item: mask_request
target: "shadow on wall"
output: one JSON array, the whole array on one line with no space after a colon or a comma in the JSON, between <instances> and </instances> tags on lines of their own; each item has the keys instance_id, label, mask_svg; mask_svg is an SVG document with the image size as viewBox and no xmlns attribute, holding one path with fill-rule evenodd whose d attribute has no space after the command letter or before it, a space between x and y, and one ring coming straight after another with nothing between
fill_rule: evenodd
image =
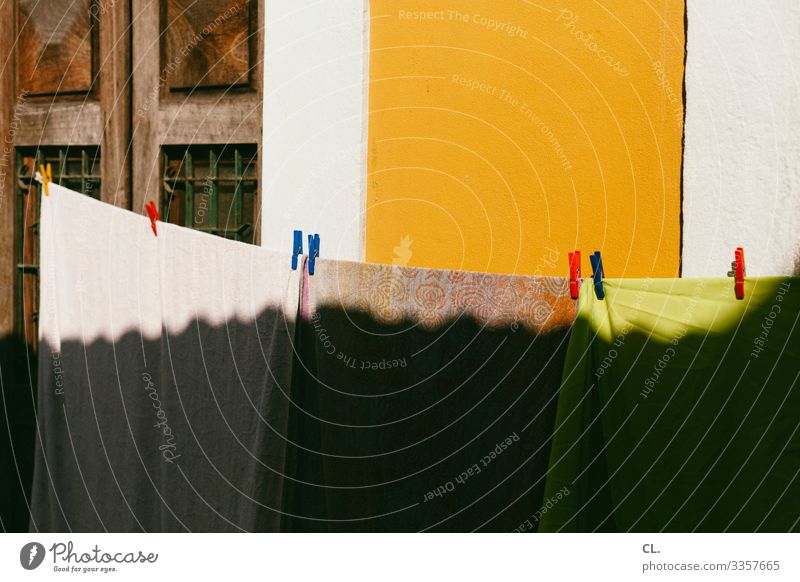
<instances>
[{"instance_id":1,"label":"shadow on wall","mask_svg":"<svg viewBox=\"0 0 800 582\"><path fill-rule=\"evenodd\" d=\"M58 358L66 381L61 391L43 366L40 408L45 456L38 465L33 487L34 531L456 531L517 529L540 509L568 328L540 334L514 326L491 330L466 317L443 323L435 332L404 322L385 326L362 313L322 308L291 337L282 313L263 311L254 322L229 321L216 327L201 322L156 341L143 341L138 333L128 333L115 342L63 343ZM45 365L52 348L42 345Z\"/></svg>"},{"instance_id":2,"label":"shadow on wall","mask_svg":"<svg viewBox=\"0 0 800 582\"><path fill-rule=\"evenodd\" d=\"M0 530L6 532L27 532L29 515L27 500L30 488L33 465L33 448L35 429L35 396L31 386L35 385L36 369L35 356L26 344L13 337L0 338ZM32 357L31 365L33 369L29 371L28 360Z\"/></svg>"}]
</instances>

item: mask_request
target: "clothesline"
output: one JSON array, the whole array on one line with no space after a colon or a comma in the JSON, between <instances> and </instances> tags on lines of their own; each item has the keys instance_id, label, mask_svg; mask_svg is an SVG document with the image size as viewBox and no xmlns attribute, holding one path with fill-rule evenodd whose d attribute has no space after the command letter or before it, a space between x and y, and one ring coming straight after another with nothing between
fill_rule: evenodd
<instances>
[{"instance_id":1,"label":"clothesline","mask_svg":"<svg viewBox=\"0 0 800 582\"><path fill-rule=\"evenodd\" d=\"M746 275L744 252L743 247L737 247L734 252L734 258L729 275L734 277L734 288L737 299L744 299L744 282ZM581 272L581 250L576 250L568 253L569 267L569 282L571 298L577 300L582 281ZM603 281L605 276L601 252L596 250L590 257L595 296L599 299L604 299ZM309 275L314 275L316 259L320 256L320 234L308 234L308 251L306 269ZM291 257L291 267L294 271L298 265L298 259L303 253L303 231L294 229ZM44 195L48 195L49 191L48 187L52 180L52 171L49 164L40 166L40 172L35 175L35 179L43 184ZM149 201L146 208L154 236L158 236L156 223L162 221L154 202Z\"/></svg>"}]
</instances>

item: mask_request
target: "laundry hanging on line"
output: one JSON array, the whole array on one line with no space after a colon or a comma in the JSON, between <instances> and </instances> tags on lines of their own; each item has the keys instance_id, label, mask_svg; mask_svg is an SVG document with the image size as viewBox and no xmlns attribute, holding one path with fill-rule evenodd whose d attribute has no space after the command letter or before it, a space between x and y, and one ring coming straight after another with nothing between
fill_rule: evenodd
<instances>
[{"instance_id":1,"label":"laundry hanging on line","mask_svg":"<svg viewBox=\"0 0 800 582\"><path fill-rule=\"evenodd\" d=\"M34 531L232 531L329 530L510 529L540 504L561 369L574 310L565 280L395 268L320 260L315 276L306 280L307 319L301 331L294 330L303 290L300 272L288 269L289 256L159 222L156 237L147 219L53 185L42 206L42 302L38 430L31 527ZM321 316L337 335L341 352L330 358L330 345L314 326ZM343 372L334 383L340 399L331 399L320 384ZM322 457L330 452L343 456L346 462ZM357 284L339 296L340 284Z\"/></svg>"},{"instance_id":2,"label":"laundry hanging on line","mask_svg":"<svg viewBox=\"0 0 800 582\"><path fill-rule=\"evenodd\" d=\"M540 531L683 532L783 532L800 530L800 425L797 415L800 405L800 278L765 277L746 279L744 301L735 298L732 279L605 279L605 300L597 300L590 280L583 283L561 388Z\"/></svg>"},{"instance_id":3,"label":"laundry hanging on line","mask_svg":"<svg viewBox=\"0 0 800 582\"><path fill-rule=\"evenodd\" d=\"M501 275L386 266L318 259L315 274L308 283L308 304L303 322L298 327L298 365L293 375L295 403L290 425L294 446L290 448L288 473L292 481L285 530L299 531L512 531L541 506L561 372L575 308L565 278Z\"/></svg>"},{"instance_id":4,"label":"laundry hanging on line","mask_svg":"<svg viewBox=\"0 0 800 582\"><path fill-rule=\"evenodd\" d=\"M291 257L159 222L156 238L147 219L52 185L42 205L38 429L30 529L39 531L797 531L798 426L791 413L798 409L797 278L746 279L745 301L736 301L731 280L604 280L604 301L597 300L591 280L581 286L577 322L566 279L469 273L318 260L313 278L288 268Z\"/></svg>"},{"instance_id":5,"label":"laundry hanging on line","mask_svg":"<svg viewBox=\"0 0 800 582\"><path fill-rule=\"evenodd\" d=\"M31 503L31 530L44 532L131 531L277 531L280 524L295 324L299 301L299 273L286 268L288 256L159 222L156 238L147 219L51 184L50 195L41 199L41 298L37 446Z\"/></svg>"}]
</instances>

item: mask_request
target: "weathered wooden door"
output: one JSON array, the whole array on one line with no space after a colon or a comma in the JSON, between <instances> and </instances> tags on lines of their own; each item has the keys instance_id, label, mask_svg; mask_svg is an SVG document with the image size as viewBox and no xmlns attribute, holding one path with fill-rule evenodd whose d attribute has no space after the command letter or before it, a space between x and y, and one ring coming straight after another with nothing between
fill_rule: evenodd
<instances>
[{"instance_id":1,"label":"weathered wooden door","mask_svg":"<svg viewBox=\"0 0 800 582\"><path fill-rule=\"evenodd\" d=\"M258 157L261 139L261 0L17 0L0 4L0 55L5 56L0 76L0 130L4 131L0 156L0 253L2 257L0 307L0 334L15 333L29 345L34 345L37 295L37 253L38 189L31 179L40 162L51 162L56 181L105 201L142 213L147 200L156 200L166 220L248 242L257 242L259 206L257 195Z\"/></svg>"},{"instance_id":2,"label":"weathered wooden door","mask_svg":"<svg viewBox=\"0 0 800 582\"><path fill-rule=\"evenodd\" d=\"M249 242L257 242L259 206L257 198L258 154L261 141L262 31L263 0L132 0L133 24L132 112L133 208L140 211L148 200L158 200L165 219L190 227Z\"/></svg>"}]
</instances>

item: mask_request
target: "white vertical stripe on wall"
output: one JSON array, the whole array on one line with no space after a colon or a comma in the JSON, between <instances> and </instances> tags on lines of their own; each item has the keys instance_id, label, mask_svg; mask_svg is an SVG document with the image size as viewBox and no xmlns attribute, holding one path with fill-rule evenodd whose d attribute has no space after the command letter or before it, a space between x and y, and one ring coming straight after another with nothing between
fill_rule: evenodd
<instances>
[{"instance_id":1,"label":"white vertical stripe on wall","mask_svg":"<svg viewBox=\"0 0 800 582\"><path fill-rule=\"evenodd\" d=\"M686 82L687 97L685 157L684 162L684 227L683 276L724 276L730 266L736 246L744 246L748 275L769 275L790 274L798 269L800 252L800 4L795 0L689 0Z\"/></svg>"},{"instance_id":2,"label":"white vertical stripe on wall","mask_svg":"<svg viewBox=\"0 0 800 582\"><path fill-rule=\"evenodd\" d=\"M322 257L361 260L364 256L364 202L368 82L369 0L266 0L265 6L264 109L262 172L263 211L262 244L270 248L291 251L293 229L320 233Z\"/></svg>"}]
</instances>

